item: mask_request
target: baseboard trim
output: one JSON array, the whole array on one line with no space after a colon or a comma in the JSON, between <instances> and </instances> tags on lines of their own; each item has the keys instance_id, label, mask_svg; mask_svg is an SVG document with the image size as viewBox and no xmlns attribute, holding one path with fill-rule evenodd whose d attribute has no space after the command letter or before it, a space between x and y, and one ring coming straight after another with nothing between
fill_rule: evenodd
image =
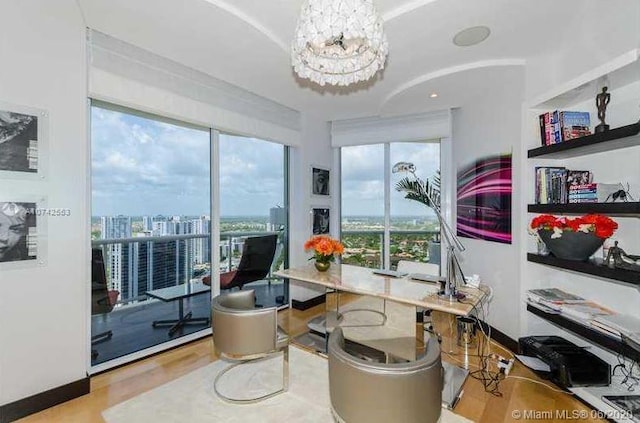
<instances>
[{"instance_id":1,"label":"baseboard trim","mask_svg":"<svg viewBox=\"0 0 640 423\"><path fill-rule=\"evenodd\" d=\"M325 303L327 295L323 294L304 301L300 301L293 299L291 301L291 305L293 309L299 310L303 311L318 305Z\"/></svg>"},{"instance_id":2,"label":"baseboard trim","mask_svg":"<svg viewBox=\"0 0 640 423\"><path fill-rule=\"evenodd\" d=\"M6 423L11 422L62 403L89 393L90 391L90 379L88 375L87 377L31 396L0 406L0 423Z\"/></svg>"},{"instance_id":3,"label":"baseboard trim","mask_svg":"<svg viewBox=\"0 0 640 423\"><path fill-rule=\"evenodd\" d=\"M489 334L489 328L490 330L490 335L492 339L515 354L518 353L518 342L494 327L489 325L483 321L479 321L485 333Z\"/></svg>"}]
</instances>

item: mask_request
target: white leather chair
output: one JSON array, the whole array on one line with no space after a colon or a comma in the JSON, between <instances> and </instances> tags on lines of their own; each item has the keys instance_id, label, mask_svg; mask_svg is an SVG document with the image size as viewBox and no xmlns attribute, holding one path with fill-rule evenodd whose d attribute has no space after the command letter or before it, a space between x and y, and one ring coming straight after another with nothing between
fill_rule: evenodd
<instances>
[{"instance_id":1,"label":"white leather chair","mask_svg":"<svg viewBox=\"0 0 640 423\"><path fill-rule=\"evenodd\" d=\"M397 265L397 269L399 272L414 273L418 273L430 275L439 276L440 274L440 268L439 264L408 261L404 260L400 260Z\"/></svg>"}]
</instances>

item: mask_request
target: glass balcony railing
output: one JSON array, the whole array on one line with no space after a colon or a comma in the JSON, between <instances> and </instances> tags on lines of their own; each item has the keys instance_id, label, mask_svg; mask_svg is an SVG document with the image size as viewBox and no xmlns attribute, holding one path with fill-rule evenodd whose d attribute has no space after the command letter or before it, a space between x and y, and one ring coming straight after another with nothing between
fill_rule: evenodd
<instances>
[{"instance_id":1,"label":"glass balcony railing","mask_svg":"<svg viewBox=\"0 0 640 423\"><path fill-rule=\"evenodd\" d=\"M198 280L211 273L211 234L186 234L187 235L152 236L114 239L92 240L92 247L102 249L108 290L119 291L118 301L110 312L106 312L102 309L92 315L92 335L111 333L104 341L93 345L92 364L95 365L145 349L178 337L206 329L206 325L186 325L167 338L167 327L158 327L152 322L176 318L180 306L191 312L194 317L206 317L210 315L211 299L207 293L184 299L184 304L180 305L180 300L166 302L146 297L145 292L179 285ZM283 232L226 232L220 235L220 272L234 270L240 262L244 241L249 237L274 233L279 235L272 271L284 263ZM256 291L257 304L266 306L288 304L287 291L284 282L270 276L249 286Z\"/></svg>"},{"instance_id":2,"label":"glass balcony railing","mask_svg":"<svg viewBox=\"0 0 640 423\"><path fill-rule=\"evenodd\" d=\"M145 291L180 285L209 272L211 267L210 234L188 234L186 235L154 236L97 240L92 240L92 246L102 248L103 252L107 283L110 289L120 291L119 304L126 304L146 299Z\"/></svg>"},{"instance_id":3,"label":"glass balcony railing","mask_svg":"<svg viewBox=\"0 0 640 423\"><path fill-rule=\"evenodd\" d=\"M115 239L93 240L91 246L103 248L108 288L120 291L119 305L146 299L145 291L179 285L194 279L200 279L211 272L210 234L188 234L182 235L139 237ZM249 237L271 234L279 235L272 271L282 266L285 253L282 232L253 231L255 232L226 232L220 234L220 272L235 270L239 264L245 239Z\"/></svg>"},{"instance_id":4,"label":"glass balcony railing","mask_svg":"<svg viewBox=\"0 0 640 423\"><path fill-rule=\"evenodd\" d=\"M439 263L440 261L438 245L440 237L439 231L414 230L390 230L390 251L391 269L396 269L398 261L403 260ZM345 246L345 252L342 257L342 263L371 268L382 268L385 254L384 235L384 230L342 230L342 241Z\"/></svg>"}]
</instances>

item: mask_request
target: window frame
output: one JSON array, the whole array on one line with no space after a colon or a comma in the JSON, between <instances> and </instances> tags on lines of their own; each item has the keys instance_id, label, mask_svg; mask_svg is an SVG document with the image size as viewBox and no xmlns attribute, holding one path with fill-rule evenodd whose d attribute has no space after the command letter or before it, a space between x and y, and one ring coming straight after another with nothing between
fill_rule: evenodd
<instances>
[{"instance_id":1,"label":"window frame","mask_svg":"<svg viewBox=\"0 0 640 423\"><path fill-rule=\"evenodd\" d=\"M451 199L452 179L451 174L452 164L452 152L450 138L437 138L414 141L389 141L381 143L366 144L342 146L337 148L336 161L338 162L340 171L339 180L339 190L340 194L337 199L340 219L338 227L341 240L343 235L342 222L343 213L342 200L342 189L343 183L342 172L343 158L342 149L367 145L383 145L384 187L384 194L383 198L384 206L384 223L382 252L382 256L380 262L384 269L390 270L391 266L391 185L392 181L391 144L410 143L422 144L433 143L438 143L440 146L440 152L439 156L440 162L441 186L441 212L446 222L451 225L453 217L451 211ZM446 251L441 250L441 263L446 259Z\"/></svg>"}]
</instances>

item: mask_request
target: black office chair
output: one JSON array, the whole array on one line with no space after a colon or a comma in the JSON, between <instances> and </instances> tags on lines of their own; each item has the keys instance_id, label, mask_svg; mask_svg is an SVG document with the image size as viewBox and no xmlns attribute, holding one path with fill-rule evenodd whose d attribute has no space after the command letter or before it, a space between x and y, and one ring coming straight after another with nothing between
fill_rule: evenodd
<instances>
[{"instance_id":1,"label":"black office chair","mask_svg":"<svg viewBox=\"0 0 640 423\"><path fill-rule=\"evenodd\" d=\"M92 291L92 315L105 314L111 312L117 302L120 292L116 290L109 290L107 285L106 274L102 250L101 248L92 248L92 273L91 277ZM91 336L91 346L108 340L113 336L112 331L108 330ZM99 356L97 350L92 350L92 360Z\"/></svg>"},{"instance_id":2,"label":"black office chair","mask_svg":"<svg viewBox=\"0 0 640 423\"><path fill-rule=\"evenodd\" d=\"M268 275L273 262L277 243L277 235L270 235L247 238L244 243L243 251L240 262L236 270L220 274L220 286L221 290L229 290L236 287L240 289L247 283L263 280ZM202 279L204 284L211 285L211 279L209 275Z\"/></svg>"}]
</instances>

